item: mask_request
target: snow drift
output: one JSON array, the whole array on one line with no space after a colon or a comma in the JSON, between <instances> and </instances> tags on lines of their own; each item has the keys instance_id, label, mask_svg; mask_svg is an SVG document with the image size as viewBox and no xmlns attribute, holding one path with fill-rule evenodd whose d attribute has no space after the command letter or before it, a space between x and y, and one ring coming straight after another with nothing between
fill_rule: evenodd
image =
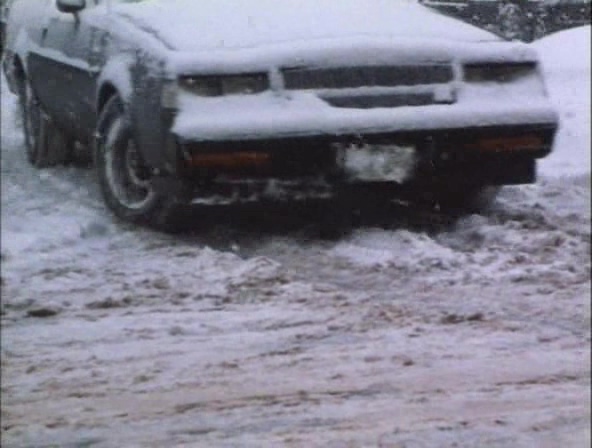
<instances>
[{"instance_id":1,"label":"snow drift","mask_svg":"<svg viewBox=\"0 0 592 448\"><path fill-rule=\"evenodd\" d=\"M541 163L541 172L546 176L580 175L590 173L591 159L590 143L591 139L590 129L591 117L591 84L590 80L591 66L591 26L585 26L555 33L531 44L539 52L550 95L556 107L560 112L560 130L556 139L555 151Z\"/></svg>"}]
</instances>

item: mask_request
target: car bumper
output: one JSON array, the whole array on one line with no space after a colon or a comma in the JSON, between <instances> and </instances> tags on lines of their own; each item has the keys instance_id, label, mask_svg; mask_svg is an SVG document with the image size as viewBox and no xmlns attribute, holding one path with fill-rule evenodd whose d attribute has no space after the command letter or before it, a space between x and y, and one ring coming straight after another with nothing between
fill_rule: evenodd
<instances>
[{"instance_id":1,"label":"car bumper","mask_svg":"<svg viewBox=\"0 0 592 448\"><path fill-rule=\"evenodd\" d=\"M214 204L257 201L263 198L276 199L327 199L344 186L373 185L394 194L402 188L433 190L452 182L467 185L504 185L533 183L536 179L536 159L547 155L551 150L556 130L555 122L535 125L522 125L410 131L368 134L350 134L338 136L315 136L229 141L187 141L179 143L183 164L181 171L199 182L195 203ZM396 150L412 148L414 153L413 163L399 166L395 177L365 179L354 176L341 161L340 150L357 152L369 147L379 147Z\"/></svg>"},{"instance_id":2,"label":"car bumper","mask_svg":"<svg viewBox=\"0 0 592 448\"><path fill-rule=\"evenodd\" d=\"M448 182L462 182L475 185L502 185L532 183L536 178L535 160L545 156L551 151L558 124L557 116L546 98L527 100L523 98L508 106L482 101L459 101L455 104L369 109L340 108L329 106L314 95L300 94L289 98L265 94L232 99L202 100L190 99L180 108L173 121L172 132L176 142L179 172L199 182L200 203L220 203L223 197L232 202L255 201L267 196L274 198L326 198L345 185L382 185L396 190L401 187L433 190ZM379 163L368 162L368 157L384 161Z\"/></svg>"}]
</instances>

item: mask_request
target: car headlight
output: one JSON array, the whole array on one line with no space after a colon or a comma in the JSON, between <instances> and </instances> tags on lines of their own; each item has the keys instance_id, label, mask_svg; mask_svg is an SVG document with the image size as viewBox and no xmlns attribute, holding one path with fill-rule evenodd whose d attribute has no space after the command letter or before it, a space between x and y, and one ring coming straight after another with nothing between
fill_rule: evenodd
<instances>
[{"instance_id":1,"label":"car headlight","mask_svg":"<svg viewBox=\"0 0 592 448\"><path fill-rule=\"evenodd\" d=\"M525 63L492 63L472 64L464 66L464 78L466 82L474 83L485 82L507 83L536 72L536 63L532 62Z\"/></svg>"},{"instance_id":2,"label":"car headlight","mask_svg":"<svg viewBox=\"0 0 592 448\"><path fill-rule=\"evenodd\" d=\"M211 97L220 96L222 93L219 79L212 77L184 77L179 80L180 87L198 96Z\"/></svg>"},{"instance_id":3,"label":"car headlight","mask_svg":"<svg viewBox=\"0 0 592 448\"><path fill-rule=\"evenodd\" d=\"M223 95L239 95L260 93L268 89L268 80L266 75L254 75L250 76L229 76L221 78L222 92Z\"/></svg>"},{"instance_id":4,"label":"car headlight","mask_svg":"<svg viewBox=\"0 0 592 448\"><path fill-rule=\"evenodd\" d=\"M269 82L266 74L252 74L250 75L233 75L211 76L185 76L180 79L180 87L196 95L206 97L214 97L226 95L244 95L260 93L269 88Z\"/></svg>"}]
</instances>

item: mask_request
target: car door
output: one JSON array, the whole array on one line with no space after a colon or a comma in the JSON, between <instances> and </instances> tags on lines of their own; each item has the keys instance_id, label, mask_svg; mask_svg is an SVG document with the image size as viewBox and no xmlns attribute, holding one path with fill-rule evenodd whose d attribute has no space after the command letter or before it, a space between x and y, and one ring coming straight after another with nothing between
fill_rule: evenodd
<instances>
[{"instance_id":1,"label":"car door","mask_svg":"<svg viewBox=\"0 0 592 448\"><path fill-rule=\"evenodd\" d=\"M41 103L51 116L56 120L57 124L78 139L84 142L88 141L94 128L95 116L94 108L96 85L99 69L99 62L97 58L97 40L100 36L95 27L90 25L89 16L96 13L95 9L96 5L93 0L89 0L85 9L77 14L63 13L58 10L55 0L51 0L42 28L39 47L32 50L29 56L29 76Z\"/></svg>"}]
</instances>

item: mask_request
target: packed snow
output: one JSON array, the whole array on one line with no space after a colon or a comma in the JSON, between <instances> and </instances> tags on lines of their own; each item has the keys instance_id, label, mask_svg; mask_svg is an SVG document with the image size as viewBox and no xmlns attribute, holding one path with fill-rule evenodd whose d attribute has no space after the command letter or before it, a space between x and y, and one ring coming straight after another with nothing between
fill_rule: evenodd
<instances>
[{"instance_id":1,"label":"packed snow","mask_svg":"<svg viewBox=\"0 0 592 448\"><path fill-rule=\"evenodd\" d=\"M267 212L251 215L228 211L226 215L196 218L196 233L173 237L115 222L102 204L92 170L72 167L36 171L26 164L16 102L1 79L2 385L2 446L125 446L456 447L588 447L590 443L590 27L555 34L532 45L542 57L548 88L562 121L554 153L541 163L538 184L503 189L495 206L485 214L469 216L454 225L415 226L402 216L386 226L360 226L334 243L316 239L308 221Z\"/></svg>"}]
</instances>

